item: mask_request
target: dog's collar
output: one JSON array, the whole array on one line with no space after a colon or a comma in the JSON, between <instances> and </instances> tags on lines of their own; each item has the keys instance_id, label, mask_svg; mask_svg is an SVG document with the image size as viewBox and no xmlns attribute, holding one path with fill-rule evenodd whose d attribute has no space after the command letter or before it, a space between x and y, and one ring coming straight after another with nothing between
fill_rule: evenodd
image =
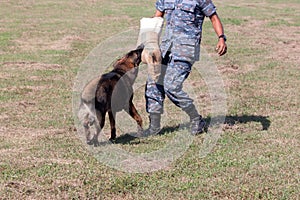
<instances>
[{"instance_id":1,"label":"dog's collar","mask_svg":"<svg viewBox=\"0 0 300 200\"><path fill-rule=\"evenodd\" d=\"M125 73L126 75L126 71L121 69L115 69L112 71L116 72L116 74L120 77L122 77Z\"/></svg>"}]
</instances>

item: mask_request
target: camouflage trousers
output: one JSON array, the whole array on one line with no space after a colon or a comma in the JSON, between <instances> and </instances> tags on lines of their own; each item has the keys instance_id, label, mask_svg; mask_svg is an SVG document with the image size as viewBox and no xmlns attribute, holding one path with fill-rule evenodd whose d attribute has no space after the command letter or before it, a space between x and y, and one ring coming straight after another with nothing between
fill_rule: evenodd
<instances>
[{"instance_id":1,"label":"camouflage trousers","mask_svg":"<svg viewBox=\"0 0 300 200\"><path fill-rule=\"evenodd\" d=\"M173 60L171 57L167 56L162 60L162 71L160 76L158 82L154 82L149 76L147 81L145 91L146 105L146 109L148 113L163 114L163 106L165 95L177 106L184 110L189 108L193 106L193 101L186 92L183 91L183 84L186 79L189 75L191 70L192 64L189 62L177 60Z\"/></svg>"}]
</instances>

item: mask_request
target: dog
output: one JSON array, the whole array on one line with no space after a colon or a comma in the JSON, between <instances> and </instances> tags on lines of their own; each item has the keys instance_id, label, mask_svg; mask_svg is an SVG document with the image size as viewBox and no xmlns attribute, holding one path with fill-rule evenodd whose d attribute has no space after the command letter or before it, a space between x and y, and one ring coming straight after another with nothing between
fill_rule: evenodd
<instances>
[{"instance_id":1,"label":"dog","mask_svg":"<svg viewBox=\"0 0 300 200\"><path fill-rule=\"evenodd\" d=\"M108 112L110 122L111 132L110 140L112 141L116 139L115 117L117 112L124 110L137 122L138 133L143 132L142 124L143 122L132 101L133 99L133 85L138 73L138 67L141 62L141 57L144 47L142 44L135 49L129 52L120 59L117 60L113 65L113 70L101 76L95 78L86 85L81 95L81 108L86 110L83 121L83 125L85 132L87 144L92 145L98 144L98 137L105 124L105 116ZM90 128L94 124L96 128L96 133L91 135Z\"/></svg>"}]
</instances>

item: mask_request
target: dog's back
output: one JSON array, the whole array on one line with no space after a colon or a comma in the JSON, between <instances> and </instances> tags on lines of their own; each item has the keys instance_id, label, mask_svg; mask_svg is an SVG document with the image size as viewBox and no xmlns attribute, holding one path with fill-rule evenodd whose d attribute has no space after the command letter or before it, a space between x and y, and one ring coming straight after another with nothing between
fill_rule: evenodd
<instances>
[{"instance_id":1,"label":"dog's back","mask_svg":"<svg viewBox=\"0 0 300 200\"><path fill-rule=\"evenodd\" d=\"M103 74L98 84L96 92L95 107L102 112L111 111L115 113L124 109L124 110L128 111L129 107L129 100L133 94L133 90L132 86L137 75L137 73L133 73L130 71L124 74L123 72L115 69L110 72L106 74Z\"/></svg>"}]
</instances>

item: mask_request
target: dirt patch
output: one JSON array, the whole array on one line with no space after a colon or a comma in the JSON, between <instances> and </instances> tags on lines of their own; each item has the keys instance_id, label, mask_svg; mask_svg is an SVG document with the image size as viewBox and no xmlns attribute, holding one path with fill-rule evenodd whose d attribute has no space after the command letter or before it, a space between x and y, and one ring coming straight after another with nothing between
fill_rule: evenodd
<instances>
[{"instance_id":1,"label":"dirt patch","mask_svg":"<svg viewBox=\"0 0 300 200\"><path fill-rule=\"evenodd\" d=\"M265 143L267 145L271 145L280 146L284 148L285 147L289 146L294 147L292 146L297 146L298 142L299 141L295 138L293 139L281 138L267 138L261 142Z\"/></svg>"},{"instance_id":2,"label":"dirt patch","mask_svg":"<svg viewBox=\"0 0 300 200\"><path fill-rule=\"evenodd\" d=\"M13 141L25 141L34 142L33 140L37 139L42 136L48 136L60 134L64 133L67 130L61 129L35 129L18 127L17 129L12 128L0 127L0 138L1 136L4 140Z\"/></svg>"},{"instance_id":3,"label":"dirt patch","mask_svg":"<svg viewBox=\"0 0 300 200\"><path fill-rule=\"evenodd\" d=\"M72 43L76 41L80 41L84 40L80 36L72 35L63 36L63 37L57 40L51 41L49 41L49 38L37 37L33 37L29 35L26 35L29 33L24 33L21 38L14 40L18 47L19 48L23 51L43 50L70 50L72 46Z\"/></svg>"},{"instance_id":4,"label":"dirt patch","mask_svg":"<svg viewBox=\"0 0 300 200\"><path fill-rule=\"evenodd\" d=\"M7 162L9 159L11 163L22 166L28 166L33 165L35 166L46 163L69 164L81 164L81 160L76 160L65 158L61 158L59 152L56 152L59 154L48 153L46 157L41 157L37 154L34 155L31 153L33 149L38 149L43 147L43 142L48 141L47 137L48 138L53 138L60 137L64 134L68 132L68 130L62 129L37 129L17 127L18 128L12 128L0 127L0 138L2 145L0 149L0 153L2 156L0 163Z\"/></svg>"},{"instance_id":5,"label":"dirt patch","mask_svg":"<svg viewBox=\"0 0 300 200\"><path fill-rule=\"evenodd\" d=\"M229 73L230 74L237 74L239 71L239 66L236 64L231 63L227 63L227 64L219 66L218 69L221 73L225 74Z\"/></svg>"},{"instance_id":6,"label":"dirt patch","mask_svg":"<svg viewBox=\"0 0 300 200\"><path fill-rule=\"evenodd\" d=\"M72 43L75 41L82 41L83 39L81 37L77 36L66 36L56 41L52 41L54 42L49 43L49 47L45 46L45 49L62 50L70 50L71 48Z\"/></svg>"},{"instance_id":7,"label":"dirt patch","mask_svg":"<svg viewBox=\"0 0 300 200\"><path fill-rule=\"evenodd\" d=\"M12 78L16 76L8 73L3 73L1 74L0 75L0 79L3 80L7 80Z\"/></svg>"},{"instance_id":8,"label":"dirt patch","mask_svg":"<svg viewBox=\"0 0 300 200\"><path fill-rule=\"evenodd\" d=\"M233 69L230 63L220 67L221 72L225 74L240 73L247 73L251 71L257 70L261 65L267 64L271 61L279 63L287 62L288 64L300 63L300 59L299 55L300 53L299 28L282 24L282 25L274 27L270 24L274 21L268 20L263 20L253 19L249 17L243 17L244 21L242 26L234 25L227 25L227 28L232 35L234 35L229 42L229 49L232 48L234 52L245 51L243 57L244 56L243 60L249 59L249 62L239 64L235 63ZM242 46L246 49L236 49ZM241 39L241 37L245 37L248 39ZM242 44L235 43L239 41Z\"/></svg>"},{"instance_id":9,"label":"dirt patch","mask_svg":"<svg viewBox=\"0 0 300 200\"><path fill-rule=\"evenodd\" d=\"M31 92L35 92L47 89L48 88L50 87L47 86L10 86L12 87L2 88L1 87L0 91L6 91L10 92L19 93L21 91L26 91L26 93Z\"/></svg>"},{"instance_id":10,"label":"dirt patch","mask_svg":"<svg viewBox=\"0 0 300 200\"><path fill-rule=\"evenodd\" d=\"M248 30L252 29L252 31L256 33L253 39L253 46L258 48L262 48L267 49L269 56L264 57L274 60L283 62L281 61L292 63L299 63L300 61L299 52L300 54L300 42L298 39L299 31L298 27L288 27L288 32L286 31L287 27L282 26L281 28L268 27L266 32L266 21L265 23L260 25L261 26L256 26L256 24L250 24L246 26Z\"/></svg>"},{"instance_id":11,"label":"dirt patch","mask_svg":"<svg viewBox=\"0 0 300 200\"><path fill-rule=\"evenodd\" d=\"M35 62L6 62L2 63L2 65L3 68L8 68L11 70L26 70L24 71L33 70L61 70L63 67L61 65L55 64L50 64Z\"/></svg>"}]
</instances>

